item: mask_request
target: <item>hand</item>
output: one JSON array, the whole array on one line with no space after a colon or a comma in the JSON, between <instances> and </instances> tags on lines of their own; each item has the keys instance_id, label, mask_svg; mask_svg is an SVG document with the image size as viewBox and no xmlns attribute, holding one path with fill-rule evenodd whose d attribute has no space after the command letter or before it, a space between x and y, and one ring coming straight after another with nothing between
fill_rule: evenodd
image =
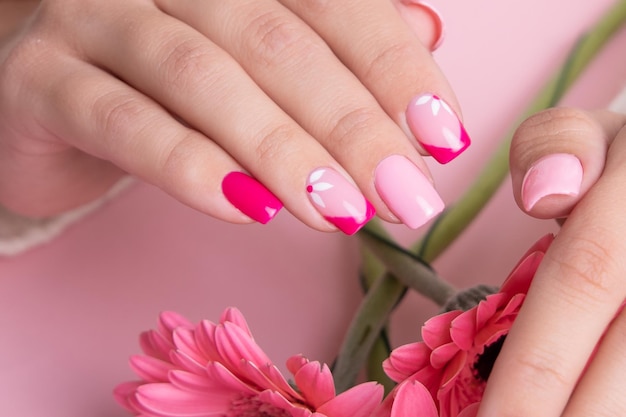
<instances>
[{"instance_id":1,"label":"hand","mask_svg":"<svg viewBox=\"0 0 626 417\"><path fill-rule=\"evenodd\" d=\"M374 214L374 208L383 219L418 227L436 215L443 207L419 152L428 151L444 163L467 148L470 141L456 115L461 113L450 87L432 59L429 48L437 37L431 9L415 2L379 0L329 2L309 0L266 0L197 2L186 0L42 0L31 19L0 44L0 203L25 216L48 216L89 201L109 188L126 171L156 185L189 206L227 222L269 221L283 205L302 221L317 230L355 232ZM420 27L417 37L401 16Z\"/></svg>"},{"instance_id":2,"label":"hand","mask_svg":"<svg viewBox=\"0 0 626 417\"><path fill-rule=\"evenodd\" d=\"M520 314L507 338L490 377L478 416L538 416L547 417L626 416L626 349L626 312L619 312L626 296L626 238L626 116L604 111L591 113L568 109L552 109L533 116L521 125L514 138L511 153L511 171L515 197L521 208L531 215L540 218L567 218L539 268Z\"/></svg>"}]
</instances>

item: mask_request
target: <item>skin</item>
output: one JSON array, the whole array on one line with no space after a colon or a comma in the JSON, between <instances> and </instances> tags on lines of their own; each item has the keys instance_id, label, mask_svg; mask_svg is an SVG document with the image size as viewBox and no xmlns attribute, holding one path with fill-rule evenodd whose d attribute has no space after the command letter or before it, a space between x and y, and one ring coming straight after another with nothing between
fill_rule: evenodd
<instances>
[{"instance_id":1,"label":"skin","mask_svg":"<svg viewBox=\"0 0 626 417\"><path fill-rule=\"evenodd\" d=\"M186 0L44 0L0 2L5 11L18 4L24 12L22 21L7 20L0 51L0 203L18 213L36 217L56 214L96 198L127 172L153 183L185 204L214 217L238 224L252 221L224 199L220 181L231 171L247 171L272 191L297 218L317 230L336 231L312 206L303 187L309 173L322 166L332 167L353 181L385 221L397 221L378 195L373 182L376 165L388 155L402 154L428 173L414 140L407 132L404 112L412 97L428 91L442 96L461 114L452 91L424 45L431 45L434 28L430 17L423 9L383 0L333 2L284 0L250 0L234 2L197 2Z\"/></svg>"},{"instance_id":2,"label":"skin","mask_svg":"<svg viewBox=\"0 0 626 417\"><path fill-rule=\"evenodd\" d=\"M384 0L328 2L310 0L199 2L180 0L78 0L0 1L0 203L23 215L48 217L96 198L128 171L156 185L184 203L216 218L240 224L251 221L228 203L221 192L220 181L229 171L247 170L272 190L298 219L319 230L334 230L311 206L301 188L308 173L319 166L331 166L350 176L386 221L397 221L374 190L373 173L378 162L390 154L403 154L427 172L404 121L404 110L411 98L422 92L438 93L461 114L453 94L426 47L433 42L427 16ZM521 208L521 181L528 168L541 157L557 151L576 154L585 167L582 190L578 197L550 196L540 201L528 214L542 218L568 216L562 230L545 257L519 317L492 372L480 413L480 417L626 415L625 398L617 388L626 384L626 356L622 347L626 329L624 313L612 320L626 295L623 234L626 224L618 203L625 194L626 144L624 115L558 109L537 115L521 125L512 147L511 166L515 197ZM597 353L583 375L586 362L605 332Z\"/></svg>"},{"instance_id":3,"label":"skin","mask_svg":"<svg viewBox=\"0 0 626 417\"><path fill-rule=\"evenodd\" d=\"M567 218L540 266L523 307L507 339L491 374L478 417L496 416L505 417L540 416L547 417L619 416L626 415L626 396L622 395L626 382L626 352L623 346L626 339L626 314L618 311L626 296L624 281L626 266L624 259L626 220L623 213L626 191L626 116L605 111L593 112L560 108L546 111L531 117L520 126L514 138L511 151L511 172L515 199L523 210L521 187L525 172L541 157L557 153L569 153L577 156L583 167L582 192L577 196L549 195L540 200L528 214L540 218ZM598 352L588 361L595 348Z\"/></svg>"}]
</instances>

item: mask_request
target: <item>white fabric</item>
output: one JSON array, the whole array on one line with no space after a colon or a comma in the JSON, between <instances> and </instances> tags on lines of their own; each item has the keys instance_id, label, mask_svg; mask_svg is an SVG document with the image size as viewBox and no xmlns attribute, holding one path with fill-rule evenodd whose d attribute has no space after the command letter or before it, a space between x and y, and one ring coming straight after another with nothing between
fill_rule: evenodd
<instances>
[{"instance_id":1,"label":"white fabric","mask_svg":"<svg viewBox=\"0 0 626 417\"><path fill-rule=\"evenodd\" d=\"M15 255L41 244L48 242L65 230L70 225L76 222L95 210L116 196L133 182L132 177L125 177L117 183L102 197L85 205L51 218L37 219L25 217L15 214L0 206L0 256L6 256Z\"/></svg>"}]
</instances>

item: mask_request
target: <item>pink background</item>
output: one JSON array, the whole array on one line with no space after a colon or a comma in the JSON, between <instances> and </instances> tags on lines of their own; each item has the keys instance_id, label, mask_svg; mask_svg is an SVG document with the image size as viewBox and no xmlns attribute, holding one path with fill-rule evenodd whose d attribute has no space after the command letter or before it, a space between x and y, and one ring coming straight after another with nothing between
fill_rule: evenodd
<instances>
[{"instance_id":1,"label":"pink background","mask_svg":"<svg viewBox=\"0 0 626 417\"><path fill-rule=\"evenodd\" d=\"M149 185L139 184L72 228L52 243L11 259L0 259L0 415L17 417L66 416L120 417L127 414L115 404L110 393L115 384L133 377L126 362L129 355L138 353L137 334L154 325L159 310L174 309L197 321L202 318L216 319L225 306L238 306L246 315L261 347L281 366L290 354L303 353L314 359L331 361L360 295L355 276L359 265L357 239L335 234L324 234L307 229L285 212L269 225L238 226L222 223L188 209ZM447 21L448 37L436 56L456 90L474 144L464 156L444 167L430 164L445 202L452 202L466 188L500 138L551 73L559 65L578 35L612 4L612 0L528 0L521 2L501 2L489 0L435 1ZM517 210L508 182L481 216L435 265L441 275L460 287L480 282L499 283L526 247L544 233L554 229L552 222L527 219ZM585 108L603 107L626 83L626 33L621 32L566 102ZM415 340L421 322L437 309L431 302L411 294L393 317L393 339L396 343ZM421 234L396 225L390 229L404 243L415 241Z\"/></svg>"}]
</instances>

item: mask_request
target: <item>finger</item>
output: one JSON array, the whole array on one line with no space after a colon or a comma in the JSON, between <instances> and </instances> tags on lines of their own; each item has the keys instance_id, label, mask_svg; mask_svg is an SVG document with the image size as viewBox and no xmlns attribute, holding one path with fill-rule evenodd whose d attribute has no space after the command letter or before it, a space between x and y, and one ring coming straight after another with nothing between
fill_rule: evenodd
<instances>
[{"instance_id":1,"label":"finger","mask_svg":"<svg viewBox=\"0 0 626 417\"><path fill-rule=\"evenodd\" d=\"M131 26L120 24L118 17L105 11L98 15L98 26L87 29L81 40L90 60L104 67L161 104L196 130L209 137L274 193L296 217L312 227L328 231L340 229L349 234L354 233L373 216L374 210L339 164L315 140L276 105L229 55L199 32L156 9L143 5L126 9L126 17L136 23ZM326 172L322 183L332 182L332 190L326 189L322 201L311 193L311 174ZM108 38L100 36L101 32L116 34Z\"/></svg>"},{"instance_id":2,"label":"finger","mask_svg":"<svg viewBox=\"0 0 626 417\"><path fill-rule=\"evenodd\" d=\"M469 146L470 140L459 118L460 110L454 95L447 81L434 61L429 51L402 18L389 0L377 0L329 2L290 0L280 1L299 16L320 35L344 64L352 71L374 96L381 106L408 135L417 139L423 148L442 164L455 158ZM404 5L413 3L405 0Z\"/></svg>"},{"instance_id":3,"label":"finger","mask_svg":"<svg viewBox=\"0 0 626 417\"><path fill-rule=\"evenodd\" d=\"M626 203L626 183L622 180L626 174L626 130L622 129L612 143L603 174L574 209L542 261L520 313L508 336L490 377L479 416L517 416L525 415L560 416L595 346L626 296L626 286L623 278L626 274L626 265L623 254L626 250L626 243L623 238L626 225L623 208Z\"/></svg>"},{"instance_id":4,"label":"finger","mask_svg":"<svg viewBox=\"0 0 626 417\"><path fill-rule=\"evenodd\" d=\"M422 44L427 47L432 53L441 46L445 37L445 26L442 15L434 6L427 2L419 0L392 0L392 2L402 17L417 36Z\"/></svg>"},{"instance_id":5,"label":"finger","mask_svg":"<svg viewBox=\"0 0 626 417\"><path fill-rule=\"evenodd\" d=\"M598 179L603 171L608 147L618 131L626 122L626 116L605 111L592 113L579 110L563 108L555 108L536 114L525 121L518 129L513 139L510 156L510 165L515 199L520 207L533 216L540 218L556 218L566 216Z\"/></svg>"},{"instance_id":6,"label":"finger","mask_svg":"<svg viewBox=\"0 0 626 417\"><path fill-rule=\"evenodd\" d=\"M240 166L219 147L199 133L182 125L160 106L115 78L94 67L70 57L48 61L47 66L50 75L38 85L33 85L46 100L36 104L33 109L39 120L56 136L64 139L78 148L101 159L111 161L117 166L158 186L184 203L203 212L227 221L241 223L249 222L250 218L235 208L225 197L222 190L222 180L228 173L243 170Z\"/></svg>"},{"instance_id":7,"label":"finger","mask_svg":"<svg viewBox=\"0 0 626 417\"><path fill-rule=\"evenodd\" d=\"M626 396L623 389L626 385L626 351L623 346L626 339L626 315L623 311L616 318L611 325L589 367L584 374L566 408L563 417L612 416L621 416L626 415Z\"/></svg>"},{"instance_id":8,"label":"finger","mask_svg":"<svg viewBox=\"0 0 626 417\"><path fill-rule=\"evenodd\" d=\"M387 220L392 220L388 207L410 227L419 227L440 211L442 204L424 172L429 172L416 150L406 139L405 135L380 107L374 98L334 55L317 35L290 12L273 0L232 3L214 2L199 7L196 1L162 1L157 2L167 13L192 25L232 55L271 98L320 143L349 172L365 195L376 207L379 215ZM397 166L396 160L403 156L402 165L407 169L393 171L405 175L404 180L389 180L388 166ZM415 199L405 197L416 193L423 197L432 197L426 210ZM402 192L395 192L398 183L407 184Z\"/></svg>"}]
</instances>

